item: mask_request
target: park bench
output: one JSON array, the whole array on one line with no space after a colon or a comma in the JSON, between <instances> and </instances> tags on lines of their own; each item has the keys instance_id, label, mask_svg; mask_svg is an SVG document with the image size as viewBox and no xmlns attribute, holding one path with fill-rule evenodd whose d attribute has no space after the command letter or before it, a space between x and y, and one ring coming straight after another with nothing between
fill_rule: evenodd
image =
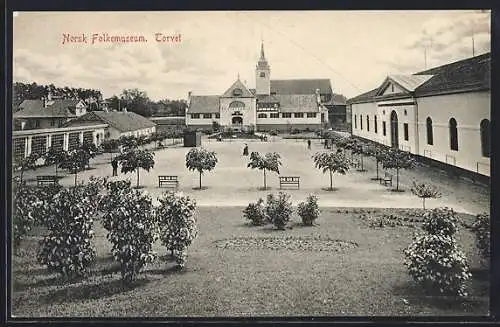
<instances>
[{"instance_id":1,"label":"park bench","mask_svg":"<svg viewBox=\"0 0 500 327\"><path fill-rule=\"evenodd\" d=\"M54 185L58 184L58 180L57 176L51 175L41 175L37 176L37 186Z\"/></svg>"},{"instance_id":2,"label":"park bench","mask_svg":"<svg viewBox=\"0 0 500 327\"><path fill-rule=\"evenodd\" d=\"M280 189L284 188L282 187L285 186L294 186L298 188L296 189L300 189L300 177L298 176L281 176L279 177L280 181Z\"/></svg>"},{"instance_id":3,"label":"park bench","mask_svg":"<svg viewBox=\"0 0 500 327\"><path fill-rule=\"evenodd\" d=\"M159 186L160 188L164 186L168 188L177 188L179 184L178 177L179 176L172 176L164 175L160 175L159 177L158 175L158 180Z\"/></svg>"},{"instance_id":4,"label":"park bench","mask_svg":"<svg viewBox=\"0 0 500 327\"><path fill-rule=\"evenodd\" d=\"M389 173L387 172L388 171L384 172L384 177L380 178L380 184L384 184L385 186L389 186L388 185L392 186L393 175Z\"/></svg>"}]
</instances>

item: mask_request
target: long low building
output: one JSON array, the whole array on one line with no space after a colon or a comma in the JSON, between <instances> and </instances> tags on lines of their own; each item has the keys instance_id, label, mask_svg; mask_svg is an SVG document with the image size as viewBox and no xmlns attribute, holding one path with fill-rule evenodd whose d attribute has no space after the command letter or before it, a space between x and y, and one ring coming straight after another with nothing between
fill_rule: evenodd
<instances>
[{"instance_id":1,"label":"long low building","mask_svg":"<svg viewBox=\"0 0 500 327\"><path fill-rule=\"evenodd\" d=\"M491 95L490 80L491 70L490 66L491 58L489 53L430 69L410 75L390 75L375 89L348 100L348 104L352 122L352 135L404 150L433 162L455 167L484 176L490 176L490 103Z\"/></svg>"},{"instance_id":2,"label":"long low building","mask_svg":"<svg viewBox=\"0 0 500 327\"><path fill-rule=\"evenodd\" d=\"M256 66L255 74L256 78L256 89L250 89L239 78L221 95L210 95L206 96L189 94L188 103L188 108L186 112L186 126L197 128L211 128L214 122L224 127L230 127L236 129L253 128L259 131L301 129L318 129L328 122L328 105L332 104L333 93L329 79L304 79L282 80L271 80L270 76L271 72L270 67L264 55L264 49L262 44L260 58Z\"/></svg>"}]
</instances>

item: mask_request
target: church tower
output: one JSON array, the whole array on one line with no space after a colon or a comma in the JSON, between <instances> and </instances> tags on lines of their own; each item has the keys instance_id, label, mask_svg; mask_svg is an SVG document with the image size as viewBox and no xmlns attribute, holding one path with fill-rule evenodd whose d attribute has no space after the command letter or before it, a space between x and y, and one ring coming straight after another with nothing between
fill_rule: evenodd
<instances>
[{"instance_id":1,"label":"church tower","mask_svg":"<svg viewBox=\"0 0 500 327\"><path fill-rule=\"evenodd\" d=\"M264 46L262 41L261 48L261 53L260 58L256 66L256 94L261 95L270 95L270 67L265 57L264 52Z\"/></svg>"}]
</instances>

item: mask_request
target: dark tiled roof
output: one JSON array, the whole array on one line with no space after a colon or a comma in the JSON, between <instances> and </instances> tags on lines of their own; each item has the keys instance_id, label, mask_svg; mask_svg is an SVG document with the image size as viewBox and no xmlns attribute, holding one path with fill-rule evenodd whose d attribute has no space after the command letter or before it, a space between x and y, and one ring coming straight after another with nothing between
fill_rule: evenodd
<instances>
[{"instance_id":1,"label":"dark tiled roof","mask_svg":"<svg viewBox=\"0 0 500 327\"><path fill-rule=\"evenodd\" d=\"M97 121L105 123L121 132L126 132L139 130L156 126L156 124L150 120L144 117L133 112L114 112L94 111L86 114L80 117L65 124L65 127L74 126L71 124L77 124L83 121Z\"/></svg>"},{"instance_id":2,"label":"dark tiled roof","mask_svg":"<svg viewBox=\"0 0 500 327\"><path fill-rule=\"evenodd\" d=\"M275 95L256 95L257 102L264 103L278 103L279 101L276 97Z\"/></svg>"},{"instance_id":3,"label":"dark tiled roof","mask_svg":"<svg viewBox=\"0 0 500 327\"><path fill-rule=\"evenodd\" d=\"M256 93L256 89L252 88L250 88L249 90L254 96Z\"/></svg>"},{"instance_id":4,"label":"dark tiled roof","mask_svg":"<svg viewBox=\"0 0 500 327\"><path fill-rule=\"evenodd\" d=\"M481 55L416 73L415 75L434 75L414 89L414 96L430 95L450 92L454 92L480 90L486 90L491 88L490 84L491 78L491 53L487 53ZM370 102L376 94L379 89L378 88L362 94L348 100L348 103L353 103Z\"/></svg>"},{"instance_id":5,"label":"dark tiled roof","mask_svg":"<svg viewBox=\"0 0 500 327\"><path fill-rule=\"evenodd\" d=\"M55 100L53 104L48 107L58 108L56 109L58 110L62 110L65 108L69 109L69 111L73 114L77 113L76 112L76 105L82 100L68 99L62 99L60 100ZM84 104L86 103L82 101Z\"/></svg>"},{"instance_id":6,"label":"dark tiled roof","mask_svg":"<svg viewBox=\"0 0 500 327\"><path fill-rule=\"evenodd\" d=\"M270 83L271 93L282 94L315 94L316 90L319 89L321 94L332 94L332 89L331 84L329 79L288 79L286 80L271 80Z\"/></svg>"},{"instance_id":7,"label":"dark tiled roof","mask_svg":"<svg viewBox=\"0 0 500 327\"><path fill-rule=\"evenodd\" d=\"M307 95L295 94L276 94L276 98L280 101L280 112L319 112L316 95L312 94Z\"/></svg>"},{"instance_id":8,"label":"dark tiled roof","mask_svg":"<svg viewBox=\"0 0 500 327\"><path fill-rule=\"evenodd\" d=\"M347 99L344 95L338 94L333 94L332 99L329 101L321 104L328 105L346 105Z\"/></svg>"},{"instance_id":9,"label":"dark tiled roof","mask_svg":"<svg viewBox=\"0 0 500 327\"><path fill-rule=\"evenodd\" d=\"M48 117L66 117L68 118L75 117L74 109L72 113L68 105L69 104L68 100L55 100L53 104L49 105L45 108L43 106L42 100L24 100L19 106L20 110L14 113L13 118L25 118ZM79 100L72 100L77 102Z\"/></svg>"},{"instance_id":10,"label":"dark tiled roof","mask_svg":"<svg viewBox=\"0 0 500 327\"><path fill-rule=\"evenodd\" d=\"M417 73L415 75L435 75L415 90L415 95L453 91L471 89L475 90L484 89L490 89L491 73L491 54L487 53L481 55L438 67Z\"/></svg>"},{"instance_id":11,"label":"dark tiled roof","mask_svg":"<svg viewBox=\"0 0 500 327\"><path fill-rule=\"evenodd\" d=\"M233 92L234 89L240 89L242 92L242 94L238 96L243 97L252 97L254 96L242 82L238 79L237 79L230 88L226 90L227 91L223 93L222 97L234 97Z\"/></svg>"},{"instance_id":12,"label":"dark tiled roof","mask_svg":"<svg viewBox=\"0 0 500 327\"><path fill-rule=\"evenodd\" d=\"M368 102L371 101L373 97L377 94L378 90L378 88L377 88L370 91L366 92L347 100L347 104L356 103Z\"/></svg>"},{"instance_id":13,"label":"dark tiled roof","mask_svg":"<svg viewBox=\"0 0 500 327\"><path fill-rule=\"evenodd\" d=\"M188 108L187 113L219 113L220 111L219 107L220 101L220 97L211 95L209 96L191 96L190 100L190 104Z\"/></svg>"}]
</instances>

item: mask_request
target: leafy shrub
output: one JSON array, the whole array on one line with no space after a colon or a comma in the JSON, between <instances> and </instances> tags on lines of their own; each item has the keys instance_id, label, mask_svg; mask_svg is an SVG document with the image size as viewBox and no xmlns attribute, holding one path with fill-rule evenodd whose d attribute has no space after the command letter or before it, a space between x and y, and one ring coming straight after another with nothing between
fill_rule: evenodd
<instances>
[{"instance_id":1,"label":"leafy shrub","mask_svg":"<svg viewBox=\"0 0 500 327\"><path fill-rule=\"evenodd\" d=\"M45 222L50 233L40 241L40 247L37 256L38 262L43 265L47 265L49 271L53 271L60 274L65 278L70 279L81 276L85 276L88 273L90 266L95 259L96 253L92 246L91 241L93 235L92 226L96 208L90 196L86 186L79 186L60 190L51 200L47 218Z\"/></svg>"},{"instance_id":2,"label":"leafy shrub","mask_svg":"<svg viewBox=\"0 0 500 327\"><path fill-rule=\"evenodd\" d=\"M263 199L259 198L257 202L248 204L248 206L243 210L244 216L246 219L250 220L252 224L256 226L260 226L266 224L266 210L265 205Z\"/></svg>"},{"instance_id":3,"label":"leafy shrub","mask_svg":"<svg viewBox=\"0 0 500 327\"><path fill-rule=\"evenodd\" d=\"M411 245L404 251L405 255L405 264L409 270L409 274L427 290L439 291L440 294L466 296L466 283L471 277L465 255L458 247L453 237L449 235L439 234L425 234L417 237Z\"/></svg>"},{"instance_id":4,"label":"leafy shrub","mask_svg":"<svg viewBox=\"0 0 500 327\"><path fill-rule=\"evenodd\" d=\"M411 192L415 195L422 199L423 203L423 209L425 209L425 200L428 198L437 198L441 197L441 193L439 191L436 186L428 184L422 183L418 183L415 181L413 181L413 185L411 189Z\"/></svg>"},{"instance_id":5,"label":"leafy shrub","mask_svg":"<svg viewBox=\"0 0 500 327\"><path fill-rule=\"evenodd\" d=\"M196 207L196 203L187 196L184 196L180 193L168 192L158 199L161 205L155 210L160 224L160 238L163 244L169 250L173 251L176 257L176 261L180 269L184 267L187 256L186 250L191 244L193 240L197 237L198 231L194 214Z\"/></svg>"},{"instance_id":6,"label":"leafy shrub","mask_svg":"<svg viewBox=\"0 0 500 327\"><path fill-rule=\"evenodd\" d=\"M291 219L291 215L293 211L291 202L289 201L290 195L283 192L279 192L277 197L274 196L274 194L268 194L267 198L266 209L266 216L268 221L276 226L279 230L284 230L286 225Z\"/></svg>"},{"instance_id":7,"label":"leafy shrub","mask_svg":"<svg viewBox=\"0 0 500 327\"><path fill-rule=\"evenodd\" d=\"M109 231L108 238L113 245L112 250L114 259L120 263L122 280L127 283L136 279L141 269L148 263L153 262L156 257L152 249L152 244L156 240L157 232L157 227L151 197L137 190L129 188L121 188L116 190L116 196L113 200L114 202L105 213L104 220Z\"/></svg>"},{"instance_id":8,"label":"leafy shrub","mask_svg":"<svg viewBox=\"0 0 500 327\"><path fill-rule=\"evenodd\" d=\"M423 230L429 233L434 235L441 234L448 236L453 236L457 229L457 220L456 213L452 209L444 207L445 208L436 208L424 214L424 220L422 226Z\"/></svg>"},{"instance_id":9,"label":"leafy shrub","mask_svg":"<svg viewBox=\"0 0 500 327\"><path fill-rule=\"evenodd\" d=\"M104 194L102 201L99 202L98 209L99 211L106 212L110 211L120 204L121 198L122 193L126 191L131 189L131 181L127 180L120 180L107 183L106 186L107 193ZM107 220L112 216L108 215L104 215L102 220L103 226L106 230L111 231L111 221Z\"/></svg>"},{"instance_id":10,"label":"leafy shrub","mask_svg":"<svg viewBox=\"0 0 500 327\"><path fill-rule=\"evenodd\" d=\"M476 215L476 219L472 225L471 229L475 236L476 245L482 258L487 261L490 257L490 216L486 213Z\"/></svg>"},{"instance_id":11,"label":"leafy shrub","mask_svg":"<svg viewBox=\"0 0 500 327\"><path fill-rule=\"evenodd\" d=\"M319 208L318 203L317 204L318 198L314 195L309 195L306 200L306 202L302 202L298 204L298 213L299 215L302 219L303 224L308 226L312 226L314 221L319 217L320 212Z\"/></svg>"}]
</instances>

